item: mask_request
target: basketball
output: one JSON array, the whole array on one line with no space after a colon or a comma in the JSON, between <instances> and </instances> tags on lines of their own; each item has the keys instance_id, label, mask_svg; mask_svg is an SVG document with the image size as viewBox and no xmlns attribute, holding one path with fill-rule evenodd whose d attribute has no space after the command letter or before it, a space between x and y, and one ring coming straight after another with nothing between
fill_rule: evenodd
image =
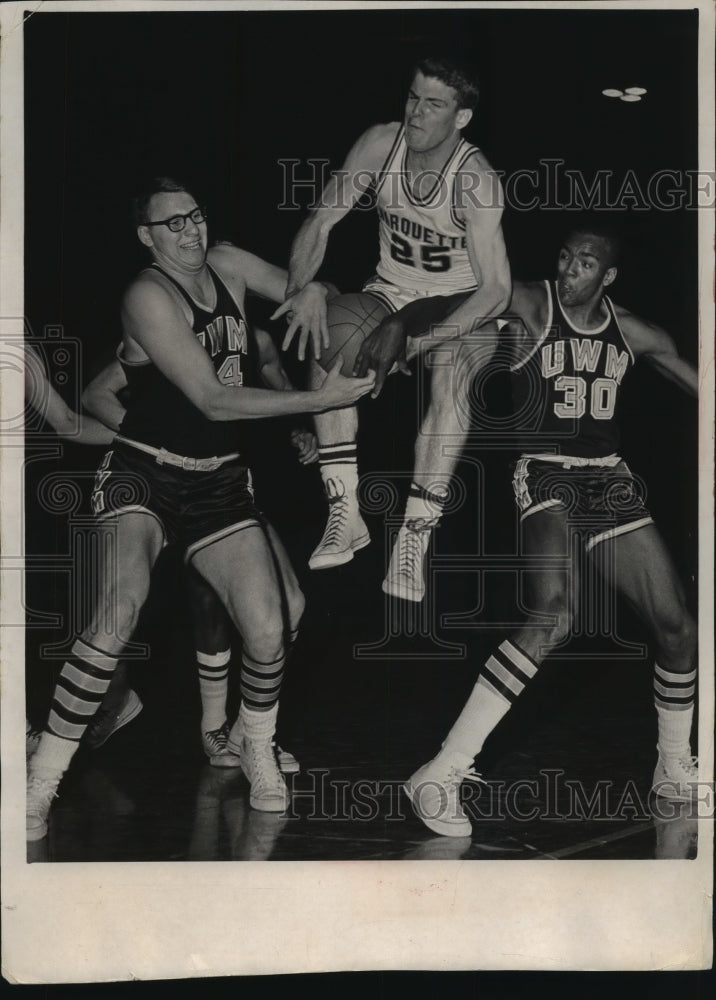
<instances>
[{"instance_id":1,"label":"basketball","mask_svg":"<svg viewBox=\"0 0 716 1000\"><path fill-rule=\"evenodd\" d=\"M328 324L330 335L330 347L321 352L320 365L327 371L339 352L343 357L342 374L347 375L352 374L354 360L364 340L387 314L387 308L367 294L361 293L352 293L339 296L328 303Z\"/></svg>"}]
</instances>

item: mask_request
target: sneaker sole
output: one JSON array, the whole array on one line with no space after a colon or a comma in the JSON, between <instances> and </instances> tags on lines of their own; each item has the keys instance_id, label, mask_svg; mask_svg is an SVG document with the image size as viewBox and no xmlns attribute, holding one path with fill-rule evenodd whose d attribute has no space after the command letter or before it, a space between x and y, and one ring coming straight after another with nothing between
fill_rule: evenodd
<instances>
[{"instance_id":1,"label":"sneaker sole","mask_svg":"<svg viewBox=\"0 0 716 1000\"><path fill-rule=\"evenodd\" d=\"M290 803L290 796L280 802L277 800L254 800L250 794L249 799L250 808L261 812L284 813L288 810Z\"/></svg>"},{"instance_id":2,"label":"sneaker sole","mask_svg":"<svg viewBox=\"0 0 716 1000\"><path fill-rule=\"evenodd\" d=\"M354 553L370 544L371 539L369 535L365 535L356 540L352 543L350 548L339 553L325 555L313 556L309 560L308 567L313 570L332 568L345 564L353 559Z\"/></svg>"},{"instance_id":3,"label":"sneaker sole","mask_svg":"<svg viewBox=\"0 0 716 1000\"><path fill-rule=\"evenodd\" d=\"M678 784L667 779L663 779L658 783L653 785L651 790L653 794L659 797L676 801L688 802L697 801L696 789L691 792L686 792L680 793L677 787L674 786Z\"/></svg>"},{"instance_id":4,"label":"sneaker sole","mask_svg":"<svg viewBox=\"0 0 716 1000\"><path fill-rule=\"evenodd\" d=\"M410 601L415 603L419 603L423 600L425 593L425 589L421 592L413 591L409 591L405 588L394 584L387 579L382 582L382 591L388 595L400 599Z\"/></svg>"},{"instance_id":5,"label":"sneaker sole","mask_svg":"<svg viewBox=\"0 0 716 1000\"><path fill-rule=\"evenodd\" d=\"M228 769L235 768L240 768L240 758L231 752L227 754L211 755L207 754L208 762L210 766L214 767Z\"/></svg>"},{"instance_id":6,"label":"sneaker sole","mask_svg":"<svg viewBox=\"0 0 716 1000\"><path fill-rule=\"evenodd\" d=\"M415 790L409 781L402 786L411 803L414 812L418 819L430 830L442 836L456 838L470 837L472 833L472 828L468 820L460 824L452 824L432 818L427 818L421 815L414 800Z\"/></svg>"},{"instance_id":7,"label":"sneaker sole","mask_svg":"<svg viewBox=\"0 0 716 1000\"><path fill-rule=\"evenodd\" d=\"M93 749L97 749L105 744L118 730L122 728L134 719L143 710L143 704L137 695L133 692L135 700L124 714L120 714L113 726L105 736L98 741L91 740L91 737L87 739L87 745Z\"/></svg>"}]
</instances>

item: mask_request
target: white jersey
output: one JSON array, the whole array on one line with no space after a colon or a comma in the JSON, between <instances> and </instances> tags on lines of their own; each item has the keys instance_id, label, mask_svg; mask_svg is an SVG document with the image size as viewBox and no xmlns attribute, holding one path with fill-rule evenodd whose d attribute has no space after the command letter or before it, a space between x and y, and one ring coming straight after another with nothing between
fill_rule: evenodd
<instances>
[{"instance_id":1,"label":"white jersey","mask_svg":"<svg viewBox=\"0 0 716 1000\"><path fill-rule=\"evenodd\" d=\"M456 179L462 166L477 149L461 138L440 171L426 171L422 177L417 195L413 193L406 165L407 154L404 127L400 126L390 153L376 179L375 190L379 220L380 259L377 269L378 276L385 281L411 291L444 295L476 289L478 282L468 256L465 222L459 218L456 209L456 200L460 193L460 186Z\"/></svg>"}]
</instances>

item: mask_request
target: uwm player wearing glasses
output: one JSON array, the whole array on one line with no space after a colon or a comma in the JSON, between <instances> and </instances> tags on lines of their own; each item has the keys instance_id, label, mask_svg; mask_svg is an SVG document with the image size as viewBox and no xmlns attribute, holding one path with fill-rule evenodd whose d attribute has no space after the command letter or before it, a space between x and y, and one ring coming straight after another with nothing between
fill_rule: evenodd
<instances>
[{"instance_id":1,"label":"uwm player wearing glasses","mask_svg":"<svg viewBox=\"0 0 716 1000\"><path fill-rule=\"evenodd\" d=\"M243 638L240 712L228 739L240 753L241 766L251 785L251 806L266 811L283 811L289 794L276 762L273 740L285 654L285 635L296 631L304 601L283 546L254 505L250 474L241 458L252 419L352 405L373 386L373 378L345 379L334 366L319 389L304 391L257 388L257 347L244 316L244 295L250 290L278 303L285 299L287 273L236 247L218 246L207 253L206 215L186 187L168 178L157 178L134 201L136 233L153 260L124 293L122 358L129 385L128 407L113 446L98 471L92 503L94 512L108 530L105 564L100 569L93 619L78 638L58 680L47 725L29 768L27 799L27 837L38 840L45 835L50 804L87 726L101 702L148 593L151 569L165 543L178 543L194 569L213 587ZM291 300L294 322L321 324L328 289L313 282Z\"/></svg>"},{"instance_id":2,"label":"uwm player wearing glasses","mask_svg":"<svg viewBox=\"0 0 716 1000\"><path fill-rule=\"evenodd\" d=\"M515 283L510 308L502 321L473 338L473 371L490 362L499 337L510 358L515 403L514 426L521 431L522 453L516 464L513 485L521 522L524 554L568 558L574 535L617 591L635 608L649 631L655 660L653 692L658 719L658 758L652 784L655 794L686 801L696 795L697 764L689 746L696 684L696 632L672 561L628 468L617 452L619 439L615 413L624 378L640 357L691 395L697 396L697 373L693 365L680 357L668 333L613 303L605 293L617 275L618 240L606 230L588 222L568 236L559 255L557 282ZM473 764L485 741L535 674L549 652L570 637L579 587L578 567L531 570L526 574L528 618L524 625L505 640L488 659L463 710L435 758L412 775L405 787L418 815L432 831L448 836L466 836L472 828L459 796L461 782L479 780ZM440 320L451 304L436 299L409 307L393 319L415 337Z\"/></svg>"},{"instance_id":3,"label":"uwm player wearing glasses","mask_svg":"<svg viewBox=\"0 0 716 1000\"><path fill-rule=\"evenodd\" d=\"M373 126L359 138L294 239L289 266L289 293L304 287L318 271L325 254L330 231L367 192L375 195L379 220L380 258L376 273L359 294L335 297L328 306L328 327L324 330L303 328L299 340L299 357L303 357L310 332L313 355L311 366L313 384L319 385L326 369L340 350L346 371L363 376L368 369L376 371L375 397L394 364L406 372L406 341L394 338L388 318L405 305L432 296L468 292L468 300L446 318L446 338L475 327L506 309L510 292L510 272L501 229L502 201L499 180L481 150L462 139L462 131L472 119L480 91L473 75L448 59L429 58L417 64L406 99L404 122ZM416 441L414 473L405 514L382 589L395 597L419 602L424 596L423 562L432 530L439 524L458 457L445 447L459 431L459 408L451 396L451 368L437 365L431 371L431 401ZM329 568L347 562L371 540L359 509L356 441L358 418L355 408L316 417L320 468L329 505L328 525L308 564L314 569ZM425 340L407 346L408 359L430 346Z\"/></svg>"}]
</instances>

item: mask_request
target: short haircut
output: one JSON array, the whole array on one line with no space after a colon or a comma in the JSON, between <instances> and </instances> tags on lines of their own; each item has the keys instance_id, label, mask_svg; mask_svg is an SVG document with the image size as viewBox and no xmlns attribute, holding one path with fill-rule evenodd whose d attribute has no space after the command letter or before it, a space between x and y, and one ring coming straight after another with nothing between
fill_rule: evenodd
<instances>
[{"instance_id":1,"label":"short haircut","mask_svg":"<svg viewBox=\"0 0 716 1000\"><path fill-rule=\"evenodd\" d=\"M168 176L157 176L149 179L140 186L132 200L132 220L135 227L143 225L150 221L148 217L148 209L151 198L156 194L183 192L191 194L190 190L183 182Z\"/></svg>"},{"instance_id":2,"label":"short haircut","mask_svg":"<svg viewBox=\"0 0 716 1000\"><path fill-rule=\"evenodd\" d=\"M565 235L565 239L575 234L597 237L606 245L608 256L608 266L617 266L621 252L621 238L618 228L613 224L594 215L583 215L576 218Z\"/></svg>"},{"instance_id":3,"label":"short haircut","mask_svg":"<svg viewBox=\"0 0 716 1000\"><path fill-rule=\"evenodd\" d=\"M431 56L420 60L413 68L413 78L418 71L425 76L435 78L455 90L458 108L474 110L478 102L480 90L479 81L476 74L463 63L451 58L440 56Z\"/></svg>"}]
</instances>

